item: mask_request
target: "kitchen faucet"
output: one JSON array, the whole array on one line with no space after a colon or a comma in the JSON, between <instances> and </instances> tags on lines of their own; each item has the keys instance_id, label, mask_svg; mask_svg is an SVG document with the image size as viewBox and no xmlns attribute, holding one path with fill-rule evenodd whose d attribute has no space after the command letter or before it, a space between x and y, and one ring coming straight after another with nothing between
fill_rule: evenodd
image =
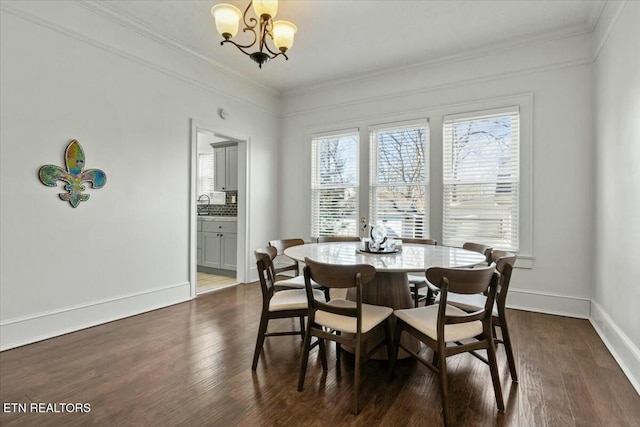
<instances>
[{"instance_id":1,"label":"kitchen faucet","mask_svg":"<svg viewBox=\"0 0 640 427\"><path fill-rule=\"evenodd\" d=\"M202 198L205 197L207 198L207 205L211 204L210 203L210 198L207 194L203 194L199 196L197 200L198 202L202 201Z\"/></svg>"}]
</instances>

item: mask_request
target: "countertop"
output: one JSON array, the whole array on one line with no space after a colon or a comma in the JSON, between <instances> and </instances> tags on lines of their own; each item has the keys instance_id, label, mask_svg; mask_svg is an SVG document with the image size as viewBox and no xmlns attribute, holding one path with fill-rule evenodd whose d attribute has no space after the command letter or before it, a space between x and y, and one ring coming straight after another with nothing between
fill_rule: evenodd
<instances>
[{"instance_id":1,"label":"countertop","mask_svg":"<svg viewBox=\"0 0 640 427\"><path fill-rule=\"evenodd\" d=\"M233 222L237 222L237 217L225 216L202 215L201 215L197 216L198 221L204 221Z\"/></svg>"}]
</instances>

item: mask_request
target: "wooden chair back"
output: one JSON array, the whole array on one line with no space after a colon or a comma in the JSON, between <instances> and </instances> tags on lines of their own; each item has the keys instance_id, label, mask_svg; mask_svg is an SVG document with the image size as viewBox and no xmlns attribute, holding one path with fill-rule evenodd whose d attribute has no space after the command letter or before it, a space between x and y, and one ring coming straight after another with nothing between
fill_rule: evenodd
<instances>
[{"instance_id":1,"label":"wooden chair back","mask_svg":"<svg viewBox=\"0 0 640 427\"><path fill-rule=\"evenodd\" d=\"M442 290L442 284L446 282L447 286L447 291L462 294L475 294L482 293L488 290L493 275L495 271L495 266L488 266L488 267L472 269L460 268L449 268L435 267L429 268L426 272L426 277L429 282L437 286Z\"/></svg>"},{"instance_id":2,"label":"wooden chair back","mask_svg":"<svg viewBox=\"0 0 640 427\"><path fill-rule=\"evenodd\" d=\"M287 239L273 240L269 241L269 246L275 247L277 250L277 255L281 255L284 254L284 250L290 247L295 246L302 245L305 243L303 239L299 238L290 238L292 239Z\"/></svg>"},{"instance_id":3,"label":"wooden chair back","mask_svg":"<svg viewBox=\"0 0 640 427\"><path fill-rule=\"evenodd\" d=\"M263 296L263 302L266 302L267 304L274 292L275 274L273 264L273 260L277 255L277 249L272 246L265 246L267 247L257 249L253 252L256 258L257 268L260 283Z\"/></svg>"},{"instance_id":4,"label":"wooden chair back","mask_svg":"<svg viewBox=\"0 0 640 427\"><path fill-rule=\"evenodd\" d=\"M277 250L276 256L280 256L284 255L284 250L290 247L305 244L304 240L299 238L293 238L287 239L273 240L269 241L269 246L273 247ZM274 277L275 279L275 274L277 274L288 271L293 271L297 277L299 273L299 263L294 260L289 260L291 264L279 267L273 267Z\"/></svg>"},{"instance_id":5,"label":"wooden chair back","mask_svg":"<svg viewBox=\"0 0 640 427\"><path fill-rule=\"evenodd\" d=\"M345 265L327 264L315 261L305 257L305 264L307 265L311 278L321 285L330 288L350 288L355 286L355 280L359 275L361 284L366 284L374 278L376 271L374 267L368 264L350 265Z\"/></svg>"},{"instance_id":6,"label":"wooden chair back","mask_svg":"<svg viewBox=\"0 0 640 427\"><path fill-rule=\"evenodd\" d=\"M305 266L304 271L305 281L310 310L319 310L335 314L358 318L358 330L360 327L360 321L362 298L361 286L368 283L375 277L376 271L374 267L366 264L352 265L342 265L328 264L317 262L305 257ZM356 288L356 307L351 308L337 307L314 299L311 284L311 280L327 288ZM313 318L312 313L309 318Z\"/></svg>"},{"instance_id":7,"label":"wooden chair back","mask_svg":"<svg viewBox=\"0 0 640 427\"><path fill-rule=\"evenodd\" d=\"M421 238L402 238L400 239L403 243L418 244L432 245L436 245L438 244L437 240L433 239Z\"/></svg>"},{"instance_id":8,"label":"wooden chair back","mask_svg":"<svg viewBox=\"0 0 640 427\"><path fill-rule=\"evenodd\" d=\"M491 257L492 261L496 263L496 269L502 274L506 265L510 265L513 267L517 258L516 255L510 252L499 250L492 250Z\"/></svg>"},{"instance_id":9,"label":"wooden chair back","mask_svg":"<svg viewBox=\"0 0 640 427\"><path fill-rule=\"evenodd\" d=\"M332 242L359 242L362 240L357 236L320 236L318 237L317 238L317 243Z\"/></svg>"},{"instance_id":10,"label":"wooden chair back","mask_svg":"<svg viewBox=\"0 0 640 427\"><path fill-rule=\"evenodd\" d=\"M492 247L487 245L471 242L465 242L462 247L464 249L480 253L484 255L488 266L492 262L491 257Z\"/></svg>"},{"instance_id":11,"label":"wooden chair back","mask_svg":"<svg viewBox=\"0 0 640 427\"><path fill-rule=\"evenodd\" d=\"M500 274L495 271L495 265L493 264L484 268L464 269L430 268L426 273L426 277L431 283L438 284L441 294L438 310L438 320L437 325L439 346L444 346L445 325L465 323L481 320L486 335L491 336L491 325L492 311ZM462 315L451 316L446 314L448 292L467 294L488 293L484 308L478 311Z\"/></svg>"},{"instance_id":12,"label":"wooden chair back","mask_svg":"<svg viewBox=\"0 0 640 427\"><path fill-rule=\"evenodd\" d=\"M506 306L506 299L510 283L511 276L514 265L517 258L515 254L505 251L497 250L492 250L492 260L496 265L496 269L500 274L500 278L496 292L496 300L499 310L503 310Z\"/></svg>"}]
</instances>

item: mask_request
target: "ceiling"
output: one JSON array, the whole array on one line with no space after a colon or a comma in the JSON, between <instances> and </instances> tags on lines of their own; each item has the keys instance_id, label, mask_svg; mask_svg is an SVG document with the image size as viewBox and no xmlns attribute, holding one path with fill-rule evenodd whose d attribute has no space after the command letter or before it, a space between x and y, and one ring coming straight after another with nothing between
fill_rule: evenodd
<instances>
[{"instance_id":1,"label":"ceiling","mask_svg":"<svg viewBox=\"0 0 640 427\"><path fill-rule=\"evenodd\" d=\"M472 52L483 52L531 42L593 31L606 0L429 0L415 1L327 0L280 0L277 18L294 22L298 28L294 45L288 53L289 60L279 57L263 65L262 69L231 45L220 46L221 36L217 33L210 10L214 4L225 2L234 4L244 12L248 1L232 1L111 0L99 2L106 9L146 30L164 37L191 51L203 56L231 71L245 76L260 85L284 92L338 80L342 80L421 63L438 61ZM240 31L235 38L238 43L249 41Z\"/></svg>"}]
</instances>

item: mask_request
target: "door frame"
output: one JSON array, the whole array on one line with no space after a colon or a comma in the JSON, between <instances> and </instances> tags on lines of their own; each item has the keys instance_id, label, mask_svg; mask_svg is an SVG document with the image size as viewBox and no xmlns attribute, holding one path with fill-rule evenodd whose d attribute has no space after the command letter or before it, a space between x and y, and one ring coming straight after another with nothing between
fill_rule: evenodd
<instances>
[{"instance_id":1,"label":"door frame","mask_svg":"<svg viewBox=\"0 0 640 427\"><path fill-rule=\"evenodd\" d=\"M238 141L238 212L237 216L238 228L237 262L236 279L239 283L247 283L249 275L249 261L247 255L247 248L249 244L249 206L250 194L249 190L250 174L250 143L251 139L248 134L231 129L224 128L216 124L203 122L195 119L191 119L191 152L189 212L189 279L191 286L191 299L195 298L197 294L197 209L196 205L197 199L197 156L198 152L197 141L197 134L199 130L209 132L219 137Z\"/></svg>"}]
</instances>

